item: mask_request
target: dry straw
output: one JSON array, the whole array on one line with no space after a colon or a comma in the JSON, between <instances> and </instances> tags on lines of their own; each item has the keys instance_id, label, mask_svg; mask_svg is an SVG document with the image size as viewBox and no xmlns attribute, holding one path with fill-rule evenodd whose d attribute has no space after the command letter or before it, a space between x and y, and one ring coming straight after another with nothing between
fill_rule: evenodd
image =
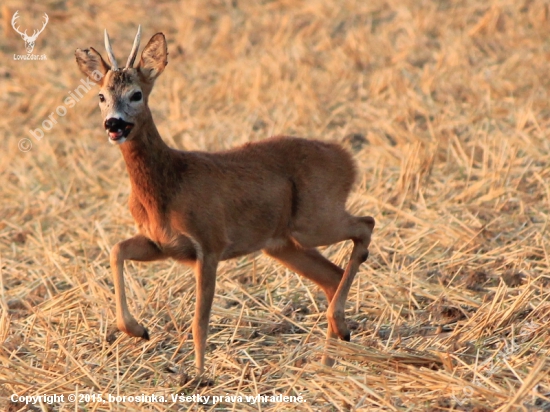
<instances>
[{"instance_id":1,"label":"dry straw","mask_svg":"<svg viewBox=\"0 0 550 412\"><path fill-rule=\"evenodd\" d=\"M0 128L2 132L0 168L0 406L12 411L198 410L189 403L107 403L26 405L8 402L11 395L69 394L134 395L138 394L265 395L303 395L307 403L291 404L225 402L199 408L203 410L406 411L538 411L550 409L549 344L550 195L549 80L550 20L546 1L356 1L317 0L148 2L30 3L8 0L1 7L3 36L0 90ZM73 58L74 48L92 46L102 50L103 29L108 28L115 51L128 51L139 23L146 38L162 30L169 40L169 64L149 101L161 133L169 145L189 150L220 150L275 134L291 134L340 141L354 152L360 177L348 205L352 213L373 215L378 220L370 257L354 282L346 315L353 330L352 343L336 342L328 349L341 360L333 370L321 367L326 303L317 288L259 254L221 264L207 356L212 385L197 387L185 378L193 364L190 325L194 308L194 280L190 271L171 262L128 265L127 291L133 312L148 328L153 338L148 343L113 333L114 302L108 255L111 246L134 233L127 205L129 183L119 151L106 142L93 89L30 151L22 154L16 145L78 86L81 77ZM48 57L46 61L13 61L11 55L23 53L23 42L9 24L16 9L31 28L46 11L51 19L34 48ZM339 243L322 252L343 266L351 245Z\"/></svg>"}]
</instances>

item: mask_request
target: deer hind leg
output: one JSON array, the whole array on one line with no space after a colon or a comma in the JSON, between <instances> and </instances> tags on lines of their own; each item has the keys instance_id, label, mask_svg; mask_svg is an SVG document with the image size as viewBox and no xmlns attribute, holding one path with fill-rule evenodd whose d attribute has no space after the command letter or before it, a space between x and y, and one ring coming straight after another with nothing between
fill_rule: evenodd
<instances>
[{"instance_id":1,"label":"deer hind leg","mask_svg":"<svg viewBox=\"0 0 550 412\"><path fill-rule=\"evenodd\" d=\"M149 335L147 330L135 320L128 309L124 286L124 278L123 273L125 260L143 261L141 262L160 260L165 258L162 252L152 241L141 235L138 235L134 237L118 243L112 248L110 256L111 268L113 272L114 280L116 304L116 316L118 329L132 336L149 340Z\"/></svg>"},{"instance_id":2,"label":"deer hind leg","mask_svg":"<svg viewBox=\"0 0 550 412\"><path fill-rule=\"evenodd\" d=\"M275 259L293 271L311 280L319 286L323 290L327 297L328 302L331 302L337 290L343 275L344 270L334 264L324 257L315 249L303 249L290 242L283 247L274 249L267 249L262 252ZM329 322L327 333L327 344L330 339L334 339L338 336L333 330L332 326ZM326 354L322 358L322 363L327 366L332 366L335 361Z\"/></svg>"},{"instance_id":3,"label":"deer hind leg","mask_svg":"<svg viewBox=\"0 0 550 412\"><path fill-rule=\"evenodd\" d=\"M350 341L350 332L345 323L345 305L352 283L361 263L365 262L369 254L368 248L370 244L371 234L375 224L374 220L371 216L361 217L356 217L350 216L352 222L349 239L353 241L354 245L347 265L337 290L330 303L327 312L327 319L333 330L342 340Z\"/></svg>"},{"instance_id":4,"label":"deer hind leg","mask_svg":"<svg viewBox=\"0 0 550 412\"><path fill-rule=\"evenodd\" d=\"M301 216L301 221L295 222L295 229L292 233L292 238L304 248L308 248L323 245L331 244L350 239L355 243L349 261L340 281L338 287L331 300L327 312L327 318L332 330L342 339L348 341L350 340L350 333L345 323L344 314L346 301L351 285L360 265L367 259L371 236L375 223L374 219L370 216L360 217L353 216L342 210L332 210L315 219L310 215Z\"/></svg>"}]
</instances>

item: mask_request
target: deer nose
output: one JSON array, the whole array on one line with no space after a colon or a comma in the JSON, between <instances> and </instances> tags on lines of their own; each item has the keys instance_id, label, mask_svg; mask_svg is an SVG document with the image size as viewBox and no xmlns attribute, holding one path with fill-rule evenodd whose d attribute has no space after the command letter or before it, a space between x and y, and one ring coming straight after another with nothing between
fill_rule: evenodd
<instances>
[{"instance_id":1,"label":"deer nose","mask_svg":"<svg viewBox=\"0 0 550 412\"><path fill-rule=\"evenodd\" d=\"M123 129L127 123L121 119L114 118L110 118L105 121L104 125L105 129L110 130L114 130Z\"/></svg>"}]
</instances>

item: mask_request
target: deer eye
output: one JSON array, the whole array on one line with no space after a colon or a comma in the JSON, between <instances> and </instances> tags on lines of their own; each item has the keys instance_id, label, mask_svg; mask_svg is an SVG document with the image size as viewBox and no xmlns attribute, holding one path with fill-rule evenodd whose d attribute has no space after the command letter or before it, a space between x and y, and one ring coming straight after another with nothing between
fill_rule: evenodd
<instances>
[{"instance_id":1,"label":"deer eye","mask_svg":"<svg viewBox=\"0 0 550 412\"><path fill-rule=\"evenodd\" d=\"M100 102L105 102L105 98L103 94L99 94L99 98Z\"/></svg>"},{"instance_id":2,"label":"deer eye","mask_svg":"<svg viewBox=\"0 0 550 412\"><path fill-rule=\"evenodd\" d=\"M133 93L131 97L130 98L131 101L140 101L142 98L142 93L140 91L136 91L138 92Z\"/></svg>"}]
</instances>

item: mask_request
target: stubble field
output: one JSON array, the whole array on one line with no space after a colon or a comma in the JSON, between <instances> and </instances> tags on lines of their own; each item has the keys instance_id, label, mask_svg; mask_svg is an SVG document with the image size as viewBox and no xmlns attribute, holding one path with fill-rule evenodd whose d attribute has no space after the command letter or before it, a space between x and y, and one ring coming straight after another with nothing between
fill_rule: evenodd
<instances>
[{"instance_id":1,"label":"stubble field","mask_svg":"<svg viewBox=\"0 0 550 412\"><path fill-rule=\"evenodd\" d=\"M47 1L40 4L8 0L1 5L0 134L0 406L10 411L204 410L267 411L535 411L550 410L549 347L550 219L550 105L550 9L546 1L347 1L325 0L221 1L93 1L84 6L71 1ZM138 24L143 25L143 43L160 30L168 39L169 61L149 100L158 129L168 144L179 149L215 151L281 134L339 141L354 153L360 175L348 204L352 214L373 216L377 222L368 260L361 268L352 288L345 315L352 330L352 342L334 342L328 350L339 358L334 369L322 367L327 303L320 289L259 253L220 264L207 351L207 372L212 385L199 387L192 379L194 355L190 327L194 309L194 279L191 270L170 261L145 264L127 263L127 292L132 313L148 327L152 339L146 342L114 332L114 297L108 257L112 245L136 233L127 207L129 181L119 149L107 143L98 106L96 85L71 108L63 102L77 88L82 77L74 60L74 49L92 46L104 55L103 28L108 29L119 64L126 60ZM39 28L45 11L50 22L37 39L34 54L47 54L44 61L15 61L13 55L25 54L24 43L10 25L17 9L21 28ZM168 402L83 402L96 397L143 395L166 395ZM65 402L27 405L9 400L11 396L65 395ZM322 253L340 266L346 265L351 243L323 247ZM303 396L303 403L247 402L245 396ZM175 394L211 396L205 406L169 398ZM28 132L39 128L45 133L40 141ZM83 403L67 402L68 395L76 393ZM55 114L64 105L66 115Z\"/></svg>"}]
</instances>

